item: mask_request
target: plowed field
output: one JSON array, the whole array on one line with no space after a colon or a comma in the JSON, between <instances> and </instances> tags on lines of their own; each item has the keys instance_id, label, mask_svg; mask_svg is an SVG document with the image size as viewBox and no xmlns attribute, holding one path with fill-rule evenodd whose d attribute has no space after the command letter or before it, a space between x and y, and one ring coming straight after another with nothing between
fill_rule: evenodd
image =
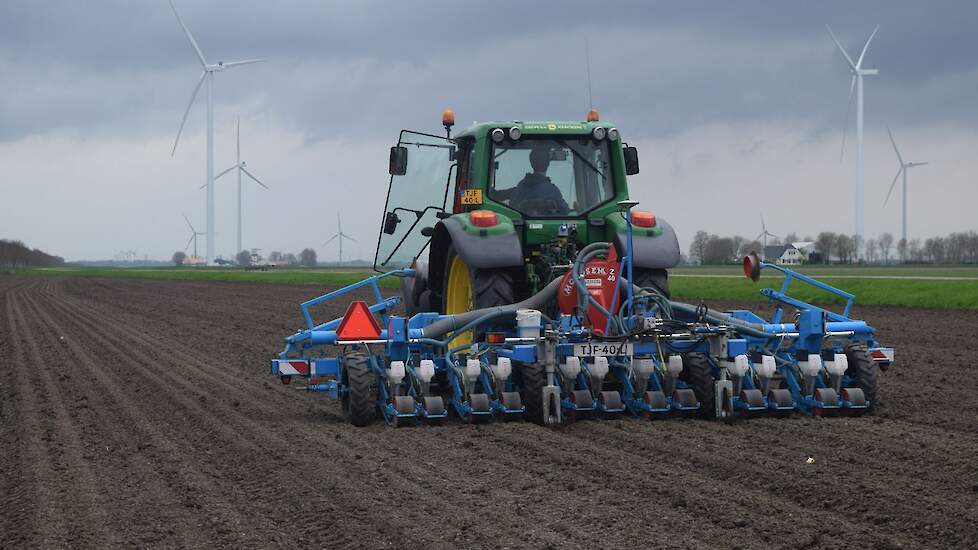
<instances>
[{"instance_id":1,"label":"plowed field","mask_svg":"<svg viewBox=\"0 0 978 550\"><path fill-rule=\"evenodd\" d=\"M316 287L124 280L34 279L3 276L0 287L0 547L211 547L584 548L976 547L978 540L978 391L974 365L978 312L861 307L855 313L875 325L882 340L897 347L898 363L881 378L882 401L874 415L861 418L755 419L728 425L695 420L644 421L630 420L585 421L554 430L521 422L392 429L379 424L359 430L343 422L337 402L278 384L268 373L268 360L281 348L282 337L299 327L298 303L316 294Z\"/></svg>"}]
</instances>

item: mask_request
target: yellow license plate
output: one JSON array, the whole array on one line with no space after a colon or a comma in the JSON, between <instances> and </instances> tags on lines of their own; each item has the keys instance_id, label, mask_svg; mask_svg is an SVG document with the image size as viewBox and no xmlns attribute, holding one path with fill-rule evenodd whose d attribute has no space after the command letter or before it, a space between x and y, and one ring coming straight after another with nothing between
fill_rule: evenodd
<instances>
[{"instance_id":1,"label":"yellow license plate","mask_svg":"<svg viewBox=\"0 0 978 550\"><path fill-rule=\"evenodd\" d=\"M483 195L481 189L466 189L463 193L461 200L461 205L479 205L483 204Z\"/></svg>"}]
</instances>

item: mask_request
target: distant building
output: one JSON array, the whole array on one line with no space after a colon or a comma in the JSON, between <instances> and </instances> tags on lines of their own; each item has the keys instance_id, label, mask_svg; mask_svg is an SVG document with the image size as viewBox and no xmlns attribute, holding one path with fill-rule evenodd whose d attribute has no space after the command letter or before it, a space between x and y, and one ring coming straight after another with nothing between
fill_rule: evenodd
<instances>
[{"instance_id":1,"label":"distant building","mask_svg":"<svg viewBox=\"0 0 978 550\"><path fill-rule=\"evenodd\" d=\"M773 262L780 265L799 265L809 262L812 254L814 253L814 243L806 242L798 242L784 245L773 245L764 247L764 261Z\"/></svg>"}]
</instances>

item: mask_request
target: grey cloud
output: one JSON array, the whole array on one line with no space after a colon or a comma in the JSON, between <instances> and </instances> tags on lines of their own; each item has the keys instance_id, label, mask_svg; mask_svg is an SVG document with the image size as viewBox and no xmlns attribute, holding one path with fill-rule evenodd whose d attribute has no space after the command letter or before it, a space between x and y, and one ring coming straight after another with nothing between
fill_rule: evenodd
<instances>
[{"instance_id":1,"label":"grey cloud","mask_svg":"<svg viewBox=\"0 0 978 550\"><path fill-rule=\"evenodd\" d=\"M848 82L845 64L824 32L828 21L849 49L858 49L876 21L884 25L866 60L882 72L867 82L872 112L897 124L974 116L972 92L978 84L973 25L978 19L978 5L945 3L807 3L771 5L765 2L606 3L598 6L592 2L412 3L364 2L353 3L285 2L264 3L176 2L205 52L212 60L268 57L268 65L231 71L218 78L217 101L232 104L257 95L313 139L337 130L360 135L386 135L392 125L427 125L446 104L457 107L461 120L495 118L576 118L584 110L583 40L590 37L595 98L602 109L629 126L632 136L655 136L714 120L813 119L824 129L837 127L843 115ZM107 126L113 130L151 131L159 121L178 117L197 73L193 56L165 0L149 2L7 2L0 11L0 70L14 76L1 120L5 139L68 125L84 132Z\"/></svg>"}]
</instances>

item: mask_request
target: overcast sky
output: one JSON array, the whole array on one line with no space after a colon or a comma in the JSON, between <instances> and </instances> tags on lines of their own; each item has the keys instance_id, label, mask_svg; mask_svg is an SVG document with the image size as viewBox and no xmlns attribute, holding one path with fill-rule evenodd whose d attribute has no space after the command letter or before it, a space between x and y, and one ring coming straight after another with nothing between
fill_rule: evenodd
<instances>
[{"instance_id":1,"label":"overcast sky","mask_svg":"<svg viewBox=\"0 0 978 550\"><path fill-rule=\"evenodd\" d=\"M881 73L866 79L866 234L899 233L899 194L883 209L883 198L899 166L885 131L889 125L906 160L931 162L910 172L910 233L916 238L978 228L978 2L356 2L284 1L256 3L177 0L176 4L210 62L262 57L266 62L237 68L215 75L215 171L234 163L234 119L241 116L243 160L272 190L250 185L245 189L245 245L267 251L316 247L322 260L336 258L336 246L322 247L342 214L344 231L359 240L344 253L372 259L387 184L387 152L402 127L438 133L441 109L454 108L460 127L479 119L583 119L588 107L583 44L589 41L594 104L640 152L642 172L630 179L633 197L675 226L685 251L695 230L752 237L760 232L760 211L773 234L854 231L852 200L855 178L854 112L845 120L850 73L824 28L828 23L854 57L876 24L882 25L863 62ZM201 69L166 0L67 1L1 0L0 5L0 237L16 238L70 260L110 258L120 249L164 260L190 237L182 213L205 230L204 102L197 98L175 157L169 156L178 124ZM231 257L235 240L235 184L229 177L217 185L216 252ZM850 128L845 157L840 161L842 127Z\"/></svg>"}]
</instances>

